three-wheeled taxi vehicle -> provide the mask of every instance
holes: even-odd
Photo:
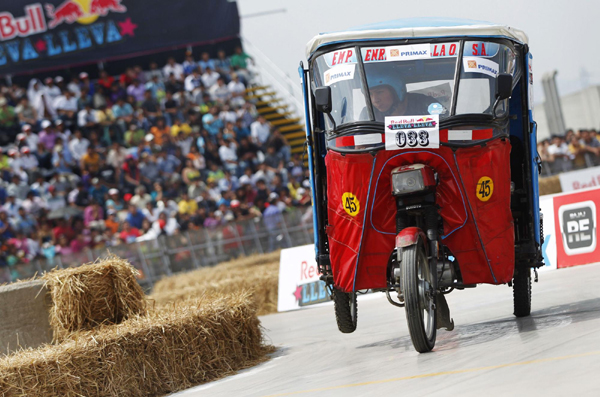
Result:
[[[454,327],[444,295],[483,283],[512,285],[516,317],[530,315],[532,271],[543,265],[538,186],[540,160],[536,151],[536,125],[532,116],[532,59],[526,34],[514,28],[479,21],[423,18],[368,25],[344,31],[316,35],[307,45],[308,68],[299,67],[304,89],[309,162],[313,198],[316,261],[333,298],[338,328],[345,333],[353,332],[357,325],[357,293],[366,290],[386,292],[389,302],[405,309],[411,339],[417,352],[429,352],[434,347],[437,329]]]

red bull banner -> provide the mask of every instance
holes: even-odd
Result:
[[[192,45],[209,44],[239,37],[239,17],[236,3],[225,0],[54,0],[39,2],[24,0],[14,0],[0,5],[0,75],[15,75],[115,59],[120,59]]]

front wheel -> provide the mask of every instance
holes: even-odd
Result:
[[[339,330],[343,333],[351,333],[355,331],[357,326],[357,297],[356,293],[346,293],[340,290],[334,289],[333,294],[334,307],[337,325]]]
[[[513,281],[513,293],[514,315],[517,317],[522,317],[529,316],[531,311],[531,271],[528,267],[527,269],[519,269],[515,275]]]
[[[423,241],[419,240],[417,244],[402,249],[401,274],[401,281],[402,289],[405,301],[405,309],[407,321],[412,342],[414,347],[418,352],[423,353],[431,351],[435,345],[436,335],[436,310],[434,302],[432,283],[432,277]]]

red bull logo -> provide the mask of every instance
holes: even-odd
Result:
[[[51,29],[65,22],[71,24],[77,21],[77,20],[85,15],[81,6],[73,1],[67,0],[64,2],[55,9],[53,5],[49,4],[45,4],[46,11],[49,18],[48,27]]]
[[[45,5],[47,15],[49,19],[48,26],[50,30],[63,23],[71,24],[78,22],[85,24],[91,23],[100,16],[106,16],[110,12],[123,13],[127,12],[127,8],[121,4],[122,0],[66,0],[55,8],[52,4]]]
[[[8,12],[0,12],[0,41],[9,40],[17,37],[26,37],[34,34],[46,32],[47,28],[42,6],[40,3],[36,3],[26,6],[24,10],[25,15],[20,17],[16,17],[12,14]]]
[[[91,15],[97,15],[106,16],[109,11],[120,13],[123,13],[127,11],[126,7],[120,4],[122,0],[92,0],[90,10]]]

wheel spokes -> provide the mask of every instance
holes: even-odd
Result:
[[[419,254],[418,263],[418,283],[420,308],[422,311],[422,317],[423,323],[427,337],[431,337],[433,330],[433,317],[435,314],[433,307],[433,297],[431,293],[431,285],[430,283],[431,277],[428,265],[427,259],[420,255]]]

